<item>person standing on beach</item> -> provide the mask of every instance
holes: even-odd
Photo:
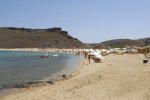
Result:
[[[150,59],[150,50],[149,48],[148,55],[148,62]]]
[[[89,63],[90,65],[90,60],[91,56],[89,53],[88,58]]]
[[[83,53],[85,54],[85,58],[86,58],[88,53],[87,52]]]

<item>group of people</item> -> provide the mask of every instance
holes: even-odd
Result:
[[[89,65],[90,63],[92,58],[95,62],[101,62],[102,59],[104,59],[99,53],[99,56],[94,55],[96,56],[89,54],[91,53],[85,52],[84,55],[85,53],[85,58],[89,59],[88,60]]]
[[[87,57],[88,59],[89,65],[90,63],[91,55],[89,53],[85,52],[84,54],[86,59]]]

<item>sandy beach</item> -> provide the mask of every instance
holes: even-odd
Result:
[[[102,63],[96,63],[92,61],[91,64],[88,64],[88,60],[86,58],[80,65],[80,66],[73,75],[73,77],[63,81],[58,81],[53,84],[40,87],[33,87],[25,89],[20,89],[1,98],[1,100],[150,100],[150,62],[146,64],[142,64],[143,57],[144,56],[139,54],[137,55],[130,55],[126,54],[122,55],[114,55],[110,54],[112,55],[105,56],[106,62]]]

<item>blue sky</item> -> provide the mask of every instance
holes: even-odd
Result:
[[[94,43],[101,42],[106,40],[122,38],[136,39],[146,37],[150,37],[150,0],[0,0],[0,27],[15,27],[38,28],[44,28],[61,27],[63,30],[68,31],[70,35],[77,38],[83,42],[90,43]]]

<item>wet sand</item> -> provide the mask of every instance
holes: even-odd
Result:
[[[73,74],[72,78],[70,78],[66,80],[55,82],[54,84],[38,87],[32,87],[25,89],[19,89],[16,91],[12,93],[6,95],[5,97],[1,98],[1,100],[150,100],[150,62],[146,64],[142,64],[143,57],[144,59],[143,55],[130,55],[124,54],[126,55],[111,55],[105,56],[106,60],[106,62],[102,63],[94,63],[92,60],[91,64],[88,64],[88,60],[86,59],[81,63],[79,68]]]

